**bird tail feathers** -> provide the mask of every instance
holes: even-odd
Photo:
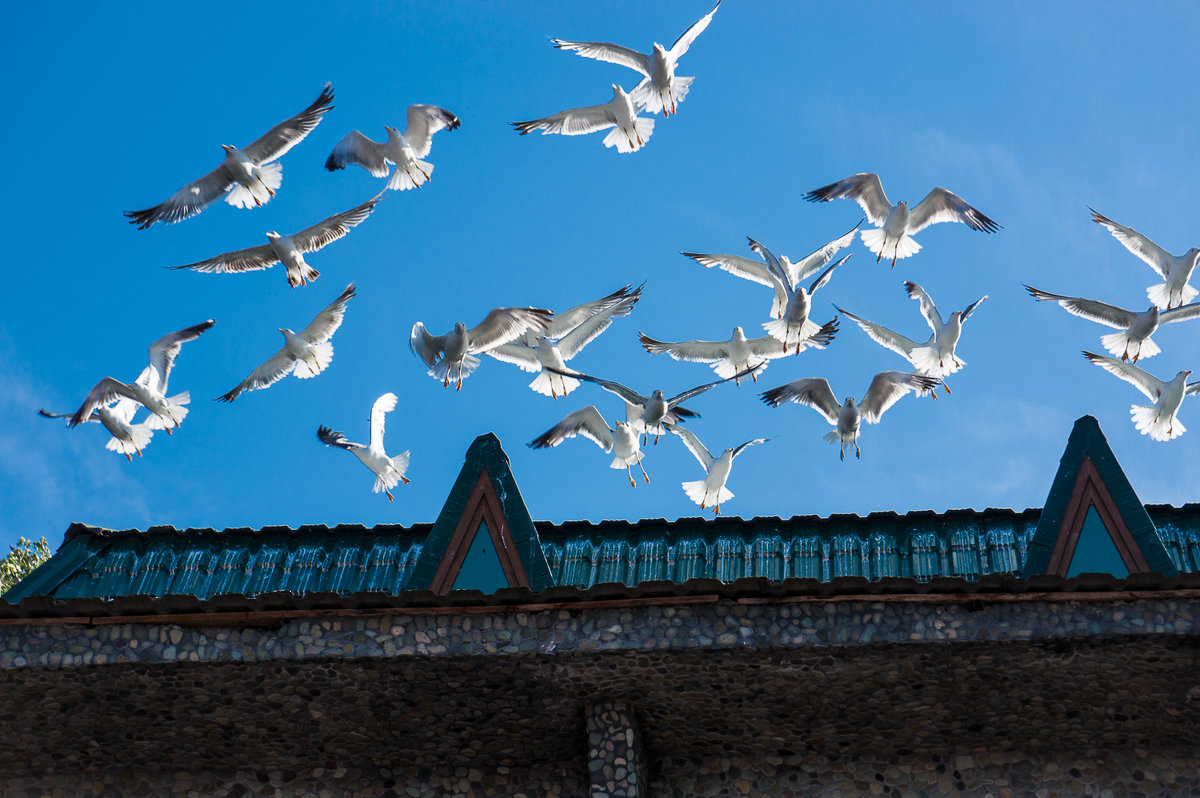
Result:
[[[1172,291],[1167,282],[1150,286],[1147,290],[1147,297],[1161,309],[1165,309],[1190,303],[1200,292],[1191,286],[1186,284],[1177,291]]]
[[[744,368],[740,368],[727,358],[711,365],[718,376],[723,379],[730,379],[751,366],[748,363]],[[767,366],[769,361],[764,360],[753,366],[752,376],[758,377]],[[747,373],[746,378],[752,375]]]
[[[480,359],[472,355],[465,355],[460,362],[452,363],[444,358],[436,363],[427,373],[446,384],[464,379],[474,372],[480,363]]]
[[[166,399],[170,408],[170,419],[153,413],[143,423],[150,428],[155,430],[164,429],[170,426],[175,427],[184,420],[190,411],[185,405],[190,403],[190,392],[186,391]]]
[[[247,186],[236,181],[226,197],[227,203],[238,208],[250,208],[266,204],[280,186],[282,181],[282,166],[278,161],[257,166],[254,173],[259,178]]]
[[[921,249],[921,245],[909,236],[905,235],[892,246],[888,247],[889,251],[885,251],[885,232],[881,227],[861,230],[861,237],[864,244],[870,251],[880,257],[901,259],[909,257],[915,254]]]
[[[540,394],[547,396],[564,397],[581,384],[577,379],[563,375],[543,370],[529,385],[531,389]]]
[[[421,186],[429,179],[434,169],[434,165],[426,161],[416,160],[407,168],[397,165],[387,185],[390,190],[407,190]]]
[[[930,346],[921,346],[913,349],[909,356],[911,361],[921,375],[940,378],[958,371],[962,362],[953,356],[942,358],[937,349]]]
[[[297,360],[294,372],[295,376],[301,379],[307,379],[315,376],[325,370],[331,362],[333,355],[333,343],[328,342],[312,345],[310,358]]]
[[[683,489],[691,500],[702,507],[711,507],[733,498],[734,494],[723,485],[715,493],[703,480],[694,481],[681,483]]]
[[[1169,441],[1186,432],[1186,427],[1173,415],[1164,414],[1160,416],[1153,406],[1131,405],[1131,416],[1138,431],[1149,436],[1152,440],[1161,441]]]
[[[1116,357],[1120,358],[1126,355],[1130,358],[1149,358],[1161,352],[1159,346],[1148,337],[1138,341],[1130,338],[1124,330],[1101,336],[1102,343],[1106,350]]]
[[[147,447],[153,435],[153,430],[147,422],[131,425],[130,440],[115,437],[111,437],[104,447],[109,450],[127,455],[132,455]]]
[[[627,153],[637,151],[642,145],[646,143],[652,134],[656,120],[649,117],[635,117],[634,122],[636,137],[641,141],[631,141],[620,126],[614,127],[606,136],[603,141],[604,147],[615,147],[619,153]]]
[[[837,429],[833,429],[824,435],[823,438],[827,443],[834,444],[838,444],[841,440],[840,434]]]

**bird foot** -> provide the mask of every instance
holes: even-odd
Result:
[[[457,392],[461,390],[461,388],[462,382],[461,377],[456,383],[455,387]]]
[[[859,448],[857,444],[856,445],[856,459],[861,459],[861,453]]]
[[[721,513],[719,504],[715,506],[714,506],[713,510],[714,516],[722,514]]]
[[[932,399],[936,400],[939,398],[936,392],[936,390],[931,390],[930,393]]]
[[[845,451],[843,448],[840,452],[840,458],[843,462],[845,458]]]
[[[169,436],[173,434],[172,428],[168,427],[164,427],[164,430]]]
[[[891,268],[895,269],[894,268],[896,263],[897,258],[894,256],[891,262]]]
[[[755,372],[751,372],[751,377],[753,382],[757,383],[757,379],[756,374]]]
[[[411,483],[411,481],[408,477],[401,476],[400,478],[403,484],[407,485]]]
[[[132,462],[132,457],[128,452],[124,453],[127,459],[127,461]]]
[[[385,490],[385,493],[389,502],[393,502],[393,494],[389,491]]]
[[[631,487],[636,488],[636,482],[632,475],[628,473],[629,480],[631,484]]]

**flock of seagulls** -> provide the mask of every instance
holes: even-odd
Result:
[[[847,231],[795,261],[748,237],[754,256],[681,252],[704,268],[717,268],[771,290],[760,337],[747,337],[747,325],[735,325],[728,340],[663,340],[638,332],[645,352],[712,367],[718,378],[669,396],[658,386],[646,393],[567,366],[596,338],[636,309],[645,285],[629,286],[558,313],[538,307],[498,307],[470,329],[460,320],[446,333],[433,336],[419,320],[411,328],[410,347],[432,378],[458,390],[488,357],[536,374],[529,388],[552,399],[569,397],[586,382],[621,400],[609,410],[617,419],[611,426],[595,403],[574,410],[528,444],[535,449],[552,449],[580,435],[598,446],[637,488],[634,465],[648,484],[644,452],[665,436],[679,439],[703,467],[705,478],[680,483],[689,499],[717,514],[734,495],[727,486],[734,460],[748,448],[769,441],[755,437],[714,456],[686,424],[701,417],[683,404],[727,382],[757,382],[770,362],[831,346],[839,332],[839,314],[853,321],[874,341],[903,358],[910,370],[877,372],[862,397],[838,400],[826,378],[810,375],[761,392],[758,398],[774,408],[791,401],[814,409],[832,428],[822,438],[838,447],[841,461],[852,446],[859,459],[861,425],[874,424],[907,393],[938,399],[936,390],[967,364],[956,352],[965,323],[988,296],[944,317],[925,288],[911,280],[902,283],[930,329],[929,337],[909,337],[833,304],[838,315],[822,323],[813,302],[853,254],[843,253],[858,238],[879,262],[909,259],[923,248],[913,237],[934,223],[959,222],[978,232],[996,233],[1002,226],[951,191],[936,187],[915,205],[889,202],[877,173],[859,173],[805,193],[810,202],[853,199],[867,215]],[[1071,313],[1119,330],[1100,339],[1112,358],[1085,352],[1087,359],[1137,387],[1154,403],[1130,410],[1138,430],[1156,440],[1171,440],[1186,431],[1175,415],[1186,395],[1200,393],[1200,383],[1186,384],[1187,370],[1165,383],[1134,364],[1161,351],[1151,336],[1161,325],[1200,317],[1197,290],[1188,285],[1200,248],[1175,258],[1140,234],[1093,211],[1093,219],[1163,277],[1146,291],[1153,305],[1144,312],[1025,286],[1034,299],[1055,302]],[[230,275],[283,264],[289,287],[305,287],[320,275],[304,258],[342,238],[371,215],[386,193],[423,187],[435,168],[427,161],[435,132],[460,128],[458,116],[439,105],[409,105],[405,132],[385,124],[388,140],[376,143],[355,129],[341,137],[324,162],[330,172],[355,164],[386,183],[386,188],[364,203],[291,234],[266,232],[267,242],[172,268]],[[630,91],[613,83],[611,101],[511,125],[522,135],[535,131],[575,136],[611,129],[602,142],[620,153],[636,153],[651,138],[656,120],[639,114],[674,116],[695,79],[675,74],[680,60],[713,21],[719,2],[667,48],[655,41],[649,54],[611,43],[552,39],[553,46],[587,58],[629,67],[643,77]],[[140,229],[189,219],[222,198],[235,208],[250,209],[269,203],[283,184],[280,158],[303,141],[333,107],[333,88],[327,83],[318,98],[300,113],[279,123],[244,149],[222,144],[224,159],[213,171],[181,188],[157,206],[124,213]],[[215,324],[212,319],[161,337],[150,346],[150,364],[132,383],[105,376],[72,414],[40,413],[48,418],[66,418],[68,427],[97,421],[110,433],[106,447],[131,459],[148,445],[155,430],[174,431],[188,415],[189,391],[168,396],[168,378],[183,344],[195,340]],[[353,281],[299,333],[282,327],[283,347],[217,400],[231,403],[243,393],[267,388],[290,374],[307,380],[327,370],[334,355],[332,340],[356,291]],[[355,443],[326,425],[316,431],[323,444],[352,452],[375,476],[373,491],[393,500],[392,489],[408,480],[410,451],[389,457],[383,444],[386,414],[396,409],[397,395],[380,395],[371,408],[369,444]]]

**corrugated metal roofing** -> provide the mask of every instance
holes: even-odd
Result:
[[[747,577],[779,582],[794,578],[827,582],[853,576],[865,580],[905,579],[924,584],[943,576],[968,581],[1019,573],[1041,511],[990,509],[875,514],[744,519],[737,518],[548,523],[535,524],[556,585],[583,588],[609,583],[629,585],[709,579],[728,584]],[[14,602],[35,594],[60,599],[130,596],[190,596],[203,600],[230,594],[243,596],[381,593],[394,596],[414,586],[410,579],[432,525],[411,526],[323,526],[182,530],[166,527],[117,532],[73,524],[59,553],[7,596]],[[1181,573],[1200,572],[1200,503],[1181,507],[1147,506],[1165,548]]]

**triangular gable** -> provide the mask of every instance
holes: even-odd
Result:
[[[1130,573],[1152,571],[1173,577],[1177,571],[1158,536],[1153,523],[1117,461],[1095,418],[1089,415],[1076,420],[1028,551],[1024,574],[1054,574],[1066,576],[1080,571],[1072,565],[1077,556],[1088,558],[1085,562],[1104,563],[1103,556],[1087,548],[1087,541],[1097,539],[1097,520],[1112,542],[1126,571]]]
[[[508,458],[495,434],[489,433],[477,438],[468,450],[463,467],[425,543],[407,588],[428,589],[441,594],[453,589],[481,589],[490,592],[497,581],[495,567],[497,562],[507,584],[539,591],[554,585],[537,532],[510,470]],[[479,535],[490,537],[490,548]],[[492,564],[485,561],[488,554],[496,559]]]

